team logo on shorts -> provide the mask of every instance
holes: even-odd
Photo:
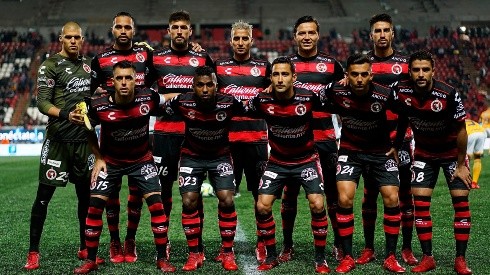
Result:
[[[47,170],[46,173],[46,177],[48,180],[52,180],[56,178],[57,174],[57,172],[52,168],[51,168]]]
[[[151,164],[145,164],[141,169],[141,175],[144,176],[145,180],[147,180],[154,177],[158,175],[155,165]]]
[[[51,88],[55,86],[55,80],[53,79],[47,79],[47,87]]]
[[[301,176],[304,181],[313,181],[313,180],[318,178],[318,174],[316,170],[312,168],[306,168],[301,172]]]
[[[227,116],[226,112],[222,111],[218,112],[216,115],[216,119],[219,121],[224,121],[227,117]]]
[[[455,171],[457,166],[457,162],[455,161],[451,163],[448,168],[449,172],[451,175],[451,176],[453,175]]]
[[[394,171],[398,171],[398,166],[395,160],[391,159],[388,159],[385,164],[385,167],[386,171],[390,171],[390,172]]]
[[[87,163],[89,170],[93,170],[93,168],[95,164],[95,155],[93,154],[91,154],[88,156]]]
[[[199,61],[194,57],[193,57],[189,59],[189,63],[192,67],[196,67],[199,66]]]
[[[226,176],[233,175],[233,168],[231,164],[229,163],[220,163],[217,167],[218,172],[220,177],[224,177]]]
[[[139,109],[141,114],[144,115],[146,115],[150,112],[150,108],[148,104],[142,103],[144,104],[141,104]]]
[[[405,150],[400,150],[398,153],[398,155],[400,162],[399,166],[401,166],[406,165],[410,163],[410,154]]]
[[[166,106],[165,111],[168,115],[174,115],[174,112],[171,107],[167,107]]]
[[[255,66],[252,68],[251,68],[250,72],[252,76],[257,77],[261,75],[260,69]]]
[[[336,173],[337,176],[341,171],[342,168],[340,164],[337,164]]]
[[[381,111],[382,110],[382,106],[381,103],[377,102],[375,102],[371,104],[371,111],[377,113]]]
[[[442,102],[440,100],[436,99],[433,102],[432,100],[431,107],[432,111],[436,112],[440,112],[442,110],[443,106]]]
[[[305,105],[301,103],[296,106],[295,111],[297,115],[302,116],[306,113],[306,107]]]
[[[183,176],[179,176],[178,180],[179,184],[179,188],[183,186],[185,181]]]
[[[391,69],[393,74],[394,74],[398,75],[402,73],[403,70],[401,65],[397,64],[394,64]]]
[[[317,63],[316,68],[317,71],[323,73],[327,71],[327,65],[324,63]]]
[[[137,58],[138,62],[145,62],[145,58],[143,54],[139,53],[136,54],[136,60]]]
[[[88,65],[84,63],[83,66],[84,71],[88,72],[86,73],[91,73],[91,67]]]

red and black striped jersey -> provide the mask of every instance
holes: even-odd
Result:
[[[371,51],[367,54],[372,63],[373,82],[383,85],[387,87],[391,86],[393,83],[409,79],[409,67],[408,65],[409,57],[405,56],[398,52],[394,51],[393,54],[387,57],[379,57],[374,55],[374,51]],[[388,110],[387,117],[391,131],[390,135],[393,142],[396,136],[397,118],[397,114],[396,114]],[[413,138],[413,131],[408,126],[405,136],[405,141],[411,141]]]
[[[244,101],[248,101],[270,85],[270,78],[271,66],[268,61],[255,59],[252,58],[245,61],[238,61],[232,58],[217,60],[215,63],[215,69],[217,76],[219,92],[232,95],[238,99]],[[267,143],[267,129],[264,120],[260,119],[251,118],[247,116],[235,116],[232,120],[229,136],[230,142],[244,142]]]
[[[196,52],[190,49],[183,51],[176,51],[168,47],[153,52],[152,68],[151,66],[149,79],[152,83],[156,81],[159,94],[176,93],[184,93],[192,91],[192,86],[195,69],[199,66],[208,66],[213,67],[213,62],[207,52]],[[165,116],[157,119],[154,129],[154,132],[176,135],[184,135],[184,122],[177,116]]]
[[[91,77],[91,92],[94,93],[97,88],[102,86],[106,91],[108,87],[112,87],[113,67],[114,64],[120,61],[126,60],[131,62],[136,67],[136,85],[140,87],[148,86],[146,82],[146,77],[149,71],[151,59],[151,51],[145,47],[138,46],[134,46],[129,50],[117,50],[112,47],[107,48],[106,50],[96,55],[92,61],[91,66],[92,70]]]
[[[203,105],[197,98],[196,93],[192,92],[183,93],[169,101],[165,102],[164,107],[165,115],[173,116],[178,115],[183,118],[185,125],[185,137],[180,153],[201,158],[214,158],[225,155],[230,153],[230,149],[228,136],[230,121],[234,115],[245,113],[245,107],[242,102],[230,95],[217,93],[215,103],[211,106]]]
[[[149,144],[149,123],[150,115],[156,115],[160,101],[160,97],[157,92],[147,88],[135,88],[135,98],[133,102],[127,105],[118,105],[113,102],[113,93],[105,93],[98,95],[94,95],[91,99],[89,114],[90,118],[94,125],[100,124],[100,150],[105,161],[110,164],[117,166],[125,166],[133,164],[137,162],[152,161],[153,159]]]
[[[432,90],[422,95],[416,93],[413,88],[415,84],[410,80],[406,81],[402,81],[393,87],[396,96],[395,105],[398,115],[408,117],[412,129],[414,133],[415,145],[415,156],[426,159],[456,159],[458,154],[457,143],[458,123],[464,123],[466,117],[466,113],[461,98],[455,88],[439,80],[433,79],[433,86]]]
[[[295,165],[309,162],[317,157],[313,139],[312,116],[313,110],[319,110],[322,108],[320,98],[315,92],[300,88],[294,88],[295,94],[290,100],[279,100],[275,98],[274,93],[260,93],[252,99],[248,101],[248,111],[254,116],[263,118],[267,123],[269,139],[269,143],[271,148],[269,161],[284,165]]]
[[[297,52],[289,57],[295,65],[295,71],[297,75],[297,79],[294,84],[295,87],[313,91],[318,94],[326,85],[332,82],[336,82],[344,78],[344,71],[342,65],[332,57],[320,51],[317,55],[307,58],[301,57]],[[336,140],[334,127],[331,118],[331,114],[323,110],[318,110],[313,112],[313,120],[312,124],[315,142],[335,141]]]
[[[373,153],[386,153],[391,149],[390,132],[386,116],[386,111],[391,108],[393,101],[393,95],[390,88],[372,82],[367,93],[360,96],[351,91],[349,86],[344,86],[338,83],[333,83],[327,86],[325,90],[325,97],[327,101],[327,105],[330,110],[340,116],[342,124],[341,135],[340,150],[344,150]]]

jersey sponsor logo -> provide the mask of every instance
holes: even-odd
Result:
[[[260,69],[255,66],[252,68],[251,68],[250,72],[252,76],[257,77],[261,75]]]
[[[106,116],[111,120],[115,120],[116,119],[115,112],[111,112]]]
[[[227,115],[225,111],[221,111],[216,114],[216,119],[219,121],[224,121],[227,117]]]
[[[191,174],[193,170],[193,168],[189,167],[180,167],[179,172],[184,173]]]
[[[47,170],[46,173],[46,177],[48,180],[52,180],[56,178],[57,176],[57,172],[52,168],[51,168]]]
[[[383,101],[387,101],[388,97],[387,99],[387,96],[382,95],[373,93],[371,96],[373,98],[378,99]]]
[[[403,89],[399,89],[400,92],[405,93],[413,93],[413,90],[411,89],[401,88]]]
[[[397,63],[393,65],[391,69],[392,73],[396,75],[398,75],[402,73],[403,71],[403,69],[401,65]]]
[[[52,166],[57,167],[59,168],[61,165],[61,161],[54,160],[48,159],[47,161],[47,165],[48,165]]]
[[[169,88],[192,88],[193,81],[193,77],[192,76],[178,75],[172,74],[168,74],[164,76],[163,75],[162,82],[164,87]]]
[[[139,110],[141,115],[147,115],[150,111],[150,106],[148,104],[144,103],[140,105]]]
[[[189,59],[189,65],[193,66],[191,67],[195,67],[199,66],[199,62],[197,58],[193,57]]]
[[[246,100],[250,99],[260,92],[259,88],[254,87],[250,87],[238,86],[235,84],[231,84],[222,89],[223,93],[232,95],[241,100]]]
[[[388,159],[385,164],[385,167],[386,171],[390,171],[390,172],[394,171],[398,171],[398,165],[395,160],[391,159]]]
[[[224,70],[226,72],[224,73],[228,75],[232,74],[232,69],[233,68],[229,67]]]
[[[327,65],[325,63],[321,62],[319,63],[317,63],[316,66],[316,70],[321,73],[323,73],[327,71]]]
[[[109,108],[110,107],[103,105],[105,106],[100,106],[96,108],[96,111],[101,111]]]
[[[189,128],[188,130],[190,134],[194,137],[204,141],[213,141],[221,139],[225,134],[227,130],[225,128],[214,130],[209,130],[198,128]]]
[[[446,98],[448,96],[444,93],[443,93],[436,91],[432,91],[432,95],[434,95],[442,98]]]
[[[270,178],[275,179],[277,178],[278,174],[270,171],[265,171],[263,175]]]
[[[147,131],[147,125],[143,125],[141,128],[131,129],[121,129],[114,131],[111,135],[114,139],[114,141],[119,142],[124,142],[129,141],[136,140],[143,137],[148,134]]]
[[[136,77],[135,84],[138,86],[142,86],[146,83],[144,82],[145,80],[145,73],[141,72],[137,73],[136,72]]]
[[[115,53],[115,50],[111,50],[111,51],[103,53],[101,56],[102,57],[106,57]]]
[[[414,161],[413,166],[420,169],[424,169],[426,164],[425,162],[419,161]]]
[[[145,180],[147,180],[156,176],[157,176],[157,169],[155,165],[153,164],[146,164],[141,168],[140,172],[143,177],[144,175]]]
[[[442,110],[443,106],[442,102],[440,100],[436,99],[433,102],[432,100],[431,106],[431,110],[435,112],[440,112]]]
[[[75,77],[74,77],[70,79],[66,86],[66,91],[70,93],[78,93],[88,91],[90,90],[90,79],[86,79]]]
[[[307,168],[303,170],[302,170],[301,174],[301,178],[305,181],[313,181],[313,180],[318,178],[318,174],[316,170],[310,167],[311,168]]]
[[[149,96],[145,96],[147,97],[140,97],[135,99],[135,102],[140,102],[147,101],[151,100],[151,97]]]
[[[217,166],[217,170],[218,172],[220,177],[224,177],[226,176],[233,175],[233,168],[231,164],[229,163],[223,162],[225,163],[221,163]]]
[[[317,93],[324,89],[324,85],[320,84],[310,83],[303,83],[299,81],[294,81],[293,86],[297,88],[301,88],[312,91],[316,93]]]
[[[307,110],[306,106],[303,104],[298,104],[295,108],[295,113],[300,116],[302,116],[306,114]]]
[[[411,98],[406,98],[408,99],[404,99],[406,100],[404,101],[407,106],[412,106],[411,102]]]
[[[145,62],[145,58],[143,54],[139,53],[137,53],[135,57],[137,61],[141,63]]]
[[[371,107],[371,111],[377,113],[381,111],[382,109],[382,105],[378,102],[374,102],[373,104],[372,102],[370,109]]]
[[[348,156],[346,155],[341,155],[338,157],[338,161],[341,162],[347,162],[348,158]]]
[[[274,125],[270,127],[270,130],[271,134],[275,136],[280,138],[291,139],[300,138],[298,137],[304,136],[306,131],[307,125],[302,125],[298,127],[294,128],[287,127],[275,125]]]
[[[91,67],[88,65],[84,63],[83,66],[84,71],[88,73],[91,73]]]
[[[351,101],[347,99],[345,99],[342,103],[346,108],[350,108],[351,106]]]
[[[154,156],[153,155],[154,162],[157,163],[161,163],[162,161],[162,157]]]

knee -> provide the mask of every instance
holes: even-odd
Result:
[[[267,205],[262,202],[259,200],[257,203],[257,210],[258,214],[263,215],[265,215],[272,212],[272,207],[271,205]]]
[[[324,211],[325,209],[323,202],[324,201],[318,200],[311,203],[310,204],[310,211],[314,213],[320,213]]]
[[[353,198],[352,198],[346,194],[339,194],[339,198],[338,203],[339,201],[339,206],[343,208],[349,208],[353,206]]]

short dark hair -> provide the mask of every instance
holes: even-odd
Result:
[[[291,69],[291,71],[294,75],[295,71],[295,67],[294,64],[289,57],[285,56],[281,56],[277,58],[272,62],[271,67],[272,67],[276,64],[289,64]]]
[[[201,66],[197,67],[194,74],[194,78],[201,76],[208,76],[212,77],[215,72],[214,71],[210,66]]]
[[[113,21],[118,17],[124,16],[129,17],[132,19],[134,25],[135,23],[135,21],[133,17],[130,13],[122,11],[120,12],[119,12],[113,17]]]
[[[347,60],[347,66],[346,64],[347,69],[348,69],[350,65],[357,64],[363,64],[367,63],[371,65],[372,63],[368,56],[364,54],[359,53],[355,53],[357,54],[350,55]]]
[[[304,16],[303,16],[299,18],[298,18],[294,25],[293,32],[295,34],[299,25],[304,23],[308,23],[312,22],[316,24],[317,28],[317,32],[321,31],[320,30],[320,26],[317,20],[317,19],[312,16],[308,15]]]
[[[191,21],[190,15],[187,11],[183,10],[181,10],[172,13],[169,18],[169,24],[176,21],[185,21],[190,23]]]
[[[370,22],[369,20],[370,26],[371,29],[375,23],[380,22],[386,22],[390,23],[391,26],[392,24],[392,17],[389,15],[385,13],[381,13],[383,14],[377,14],[371,17]]]
[[[113,65],[113,70],[114,72],[116,68],[120,68],[123,69],[132,68],[135,72],[136,70],[136,69],[132,62],[131,62],[127,60],[123,60],[118,62]]]
[[[425,60],[430,61],[432,68],[434,68],[434,60],[432,55],[429,51],[425,50],[420,50],[422,51],[418,51],[410,55],[409,62],[409,68],[413,67],[412,66],[412,62],[415,60]]]

